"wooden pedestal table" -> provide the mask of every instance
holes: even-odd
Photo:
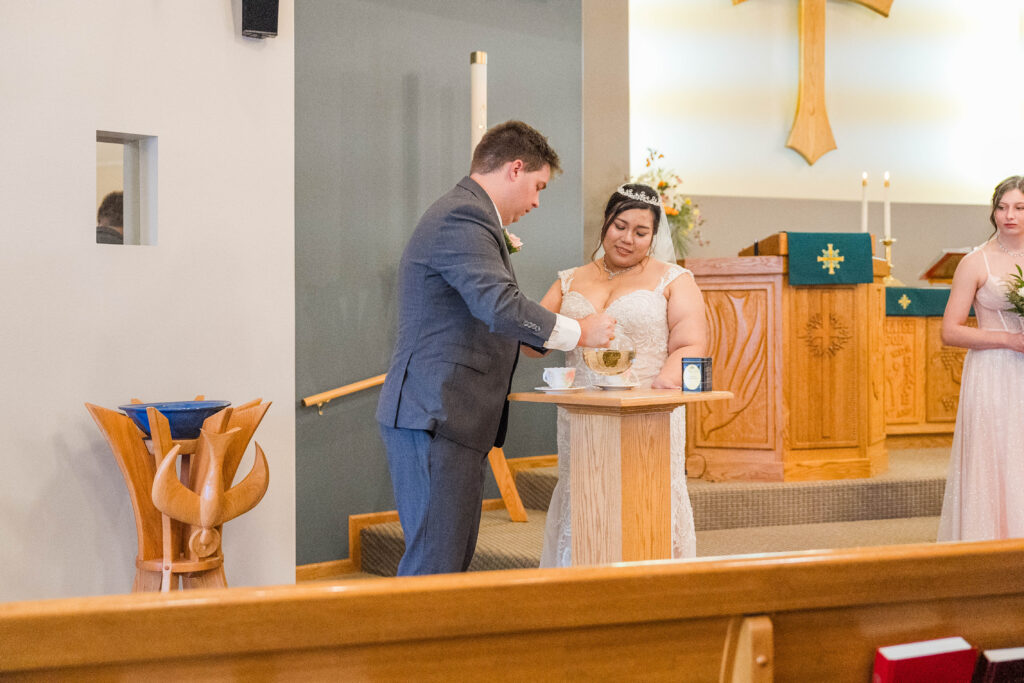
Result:
[[[670,416],[673,409],[684,404],[733,398],[732,393],[724,391],[693,393],[663,389],[633,389],[620,391],[586,390],[570,393],[513,393],[509,400],[558,404],[570,413],[571,437],[572,556],[574,565],[592,565],[624,561],[639,561],[671,558],[671,515]]]

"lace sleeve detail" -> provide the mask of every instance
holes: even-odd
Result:
[[[693,275],[691,271],[677,264],[671,264],[663,275],[658,285],[654,291],[658,293],[663,293],[666,287],[679,276],[685,274],[689,275],[692,279]]]
[[[570,268],[572,269],[563,270],[558,272],[558,276],[561,282],[561,290],[563,297],[567,294],[569,290],[577,268]]]

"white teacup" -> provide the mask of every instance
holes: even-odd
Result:
[[[565,389],[571,387],[575,377],[576,369],[573,367],[551,367],[543,369],[543,379],[552,389]]]

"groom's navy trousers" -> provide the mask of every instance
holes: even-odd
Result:
[[[461,572],[468,569],[475,549],[479,526],[486,455],[424,430],[404,429],[381,426],[381,435],[386,448],[395,496],[406,547],[398,568],[398,576]]]

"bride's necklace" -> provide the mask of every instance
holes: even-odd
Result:
[[[996,240],[998,248],[1005,253],[1013,257],[1019,258],[1020,257],[1024,257],[1024,251],[1012,251],[1003,245],[1003,244],[997,235]]]
[[[598,262],[607,275],[608,281],[618,276],[634,269],[640,264],[638,263],[618,271],[612,271],[607,265],[605,257],[602,257]]]

